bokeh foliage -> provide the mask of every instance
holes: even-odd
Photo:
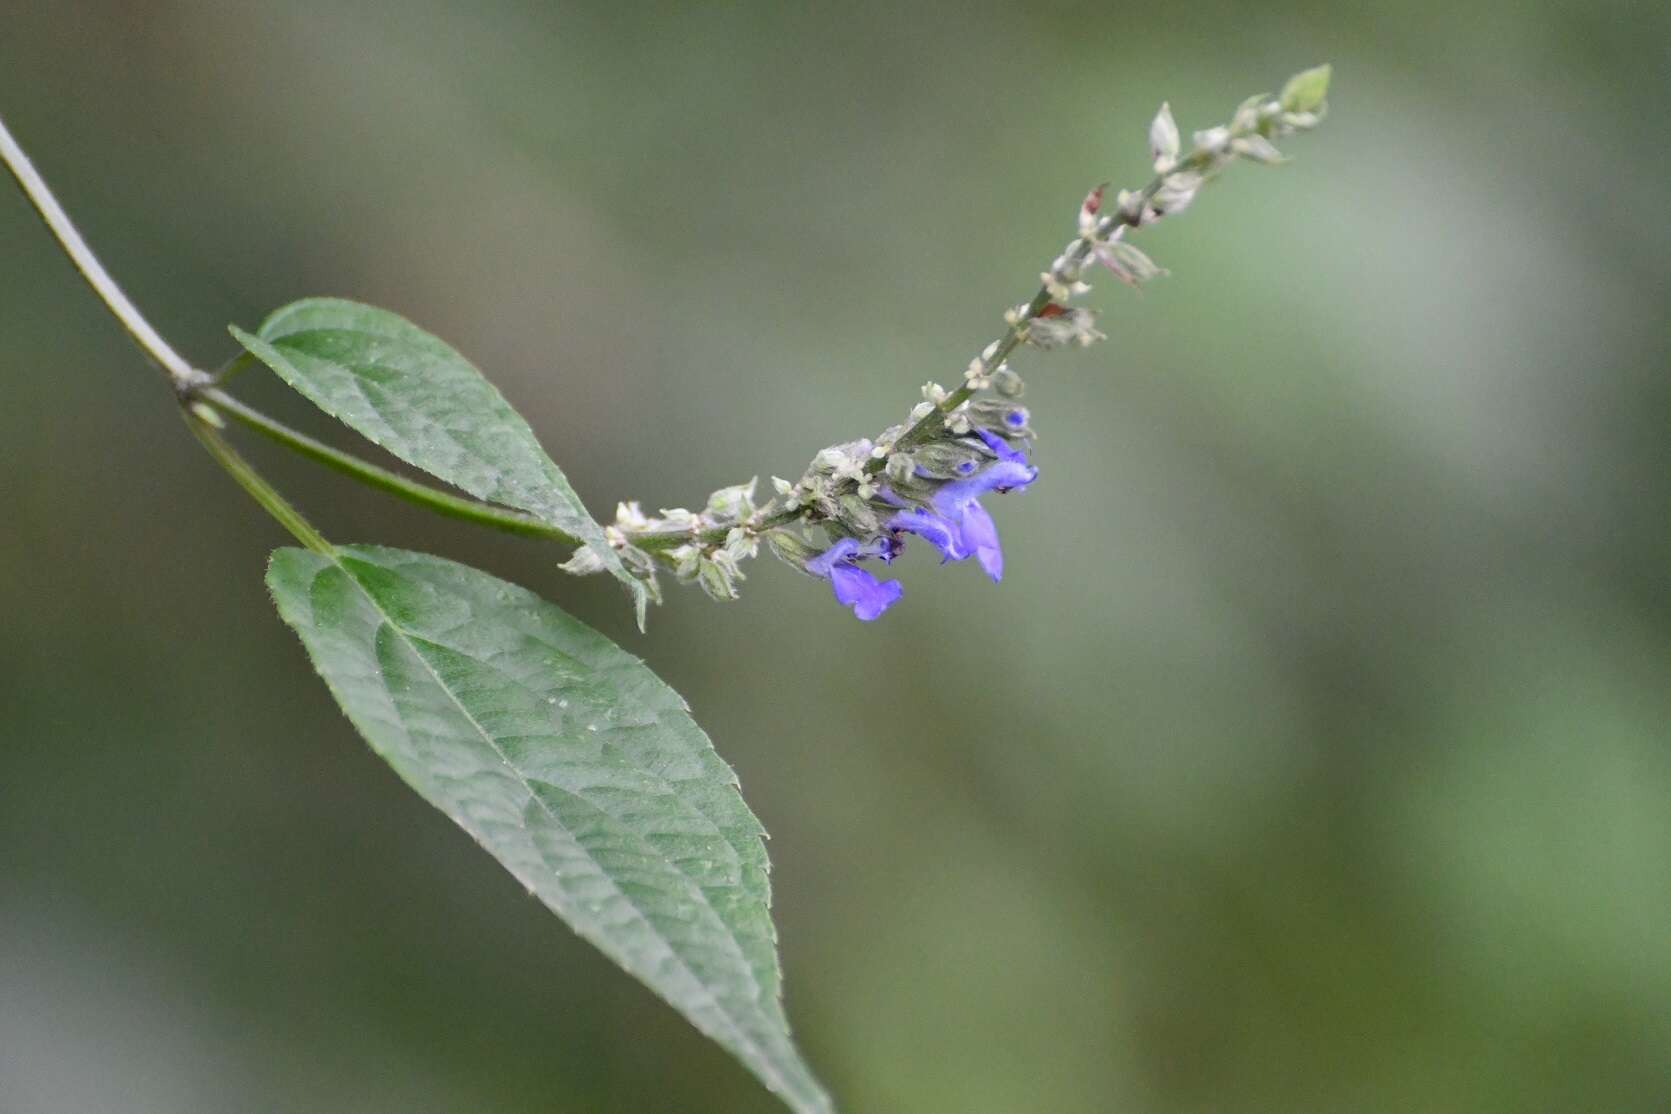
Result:
[[[528,585],[623,641],[688,698],[770,831],[790,1015],[800,1044],[849,1109],[931,1111],[1652,1111],[1671,1103],[1671,611],[1667,151],[1652,135],[1671,103],[1671,19],[1641,4],[998,6],[175,4],[9,5],[0,37],[0,107],[117,276],[182,351],[207,364],[234,353],[222,329],[305,293],[352,296],[402,311],[465,351],[528,417],[595,513],[628,496],[673,506],[887,421],[928,377],[952,379],[1061,242],[1087,184],[1144,177],[1143,129],[1164,96],[1186,129],[1219,119],[1245,93],[1322,57],[1336,63],[1330,122],[1282,171],[1241,171],[1143,242],[1174,274],[1143,293],[1098,290],[1110,344],[1028,364],[1042,481],[1000,509],[1010,567],[1000,589],[967,568],[911,577],[911,606],[861,627],[801,579],[763,563],[738,605],[676,595],[640,639],[610,583],[559,578],[550,549],[430,520],[251,446],[329,534],[443,552]],[[259,574],[277,533],[202,457],[143,368],[17,199],[0,206],[0,493],[0,1108],[11,1111],[773,1111],[775,1100],[675,1016],[562,928],[365,752],[270,611]],[[239,388],[316,433],[335,434],[256,372]]]

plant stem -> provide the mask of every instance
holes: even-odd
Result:
[[[298,511],[225,441],[210,420],[193,410],[193,394],[208,378],[189,364],[152,327],[103,267],[4,123],[0,119],[0,157],[36,211],[89,285],[141,350],[164,370],[176,391],[187,426],[221,467],[303,546],[323,555],[335,554],[329,543]]]
[[[648,531],[630,534],[629,539],[638,548],[654,551],[676,548],[684,543],[723,544],[735,525],[727,525],[696,531]],[[801,520],[807,513],[806,508],[771,510],[773,504],[768,503],[748,521],[737,525],[746,525],[757,534]]]
[[[983,359],[983,371],[998,367],[1019,344],[1025,333],[1026,325],[1038,315],[1051,300],[1048,291],[1041,287],[1019,316],[1016,324],[1010,327],[998,341],[991,357]],[[968,399],[976,392],[967,382],[948,395],[935,411],[924,415],[896,443],[896,449],[907,449],[933,437],[935,425],[943,420],[944,416]],[[867,462],[866,470],[874,474],[886,466],[885,458]]]
[[[426,485],[319,441],[256,410],[216,387],[197,387],[191,396],[221,412],[240,424],[301,455],[378,490],[382,490],[434,512],[504,532],[556,541],[571,546],[582,545],[581,539],[523,512],[502,508]],[[665,550],[692,541],[714,544],[723,542],[732,527],[726,526],[697,531],[665,531],[634,534],[633,543],[648,550]],[[781,510],[756,518],[754,529],[763,531],[795,521],[803,515],[803,510]]]
[[[77,269],[138,346],[167,373],[182,403],[209,405],[286,448],[362,482],[439,514],[510,533],[580,546],[579,538],[526,514],[453,494],[410,479],[300,433],[242,403],[217,387],[219,381],[192,367],[150,325],[100,263],[16,141],[0,119],[0,158]],[[303,544],[321,553],[330,553],[329,543],[223,438],[212,423],[186,406],[186,419],[192,431],[227,472]],[[980,362],[983,374],[999,367],[1026,336],[1027,326],[1052,302],[1048,287],[1041,287]],[[976,393],[966,381],[901,436],[895,446],[903,450],[934,438],[947,414]],[[687,543],[720,544],[734,527],[722,526],[697,530],[645,532],[633,535],[633,544],[652,551],[666,551]],[[806,508],[775,510],[770,502],[747,523],[756,533],[810,518]],[[1094,240],[1111,239],[1138,223],[1143,203],[1135,210],[1121,208],[1099,219]],[[1144,204],[1153,197],[1171,174],[1204,168],[1209,158],[1198,150],[1149,182],[1140,193]],[[1064,253],[1080,264],[1090,255],[1094,239],[1081,236]],[[885,458],[868,462],[866,471],[876,475],[886,464]],[[222,379],[235,372],[242,356],[225,369]]]
[[[0,119],[0,156],[43,221],[87,282],[137,345],[166,372],[178,392],[188,391],[201,377],[151,326],[124,294],[90,249],[15,139]]]
[[[196,390],[195,396],[250,429],[295,452],[379,490],[384,491],[437,513],[510,533],[553,540],[575,547],[581,544],[579,538],[526,514],[456,495],[413,480],[307,436],[251,408],[216,387]]]
[[[1148,203],[1174,174],[1207,172],[1212,162],[1211,152],[1197,148],[1163,173],[1157,173],[1139,192],[1139,202],[1131,209],[1120,207],[1100,217],[1091,235],[1077,237],[1062,253],[1076,264],[1083,264],[1092,253],[1094,244],[1118,239],[1127,227],[1137,227]],[[991,348],[991,354],[980,357],[982,374],[996,370],[1025,338],[1027,327],[1052,301],[1048,285],[1042,285]],[[939,433],[946,415],[974,395],[975,390],[967,380],[937,406],[907,429],[895,444],[895,449],[907,449],[933,439]],[[633,533],[629,539],[636,547],[652,551],[665,551],[689,543],[722,544],[733,527],[724,526],[695,531],[662,531]],[[819,513],[809,508],[772,510],[776,501],[764,505],[746,524],[757,534],[799,521],[817,522]],[[864,471],[873,476],[886,467],[886,457],[868,461]],[[1230,137],[1247,134],[1246,128],[1232,127]]]
[[[1001,365],[1025,337],[1026,327],[1052,301],[1048,288],[1042,286],[1017,316],[1016,322],[995,342],[991,355],[982,357],[982,371],[987,372]],[[906,449],[932,439],[945,416],[975,394],[974,389],[966,382],[949,394],[936,408],[913,424],[895,443],[896,449]],[[673,548],[690,541],[719,544],[725,540],[729,527],[696,532],[649,532],[632,535],[633,544],[651,550]],[[1187,157],[1164,175],[1157,174],[1140,192],[1145,205],[1163,186],[1166,178],[1182,171],[1195,171],[1207,160],[1197,153]],[[1097,230],[1099,239],[1114,239],[1124,227],[1135,227],[1139,217],[1117,210],[1099,219]],[[757,533],[804,518],[805,510],[780,510],[756,517],[753,526]],[[1091,254],[1092,242],[1083,236],[1071,243],[1065,253],[1081,264]],[[873,476],[887,466],[885,457],[867,462],[865,470]]]
[[[227,415],[231,419],[294,452],[375,489],[389,493],[444,516],[459,519],[507,533],[556,541],[573,547],[583,544],[579,538],[530,515],[454,494],[411,479],[315,439],[256,410],[216,387],[198,386],[190,392],[191,397]],[[708,544],[722,543],[732,527],[724,526],[697,531],[665,531],[634,534],[633,543],[649,550],[671,549],[692,540]],[[803,510],[781,510],[756,518],[754,529],[764,531],[802,518]]]
[[[1100,218],[1097,225],[1098,240],[1114,239],[1125,227],[1136,227],[1144,205],[1162,189],[1167,178],[1181,172],[1197,172],[1210,161],[1207,153],[1196,151],[1186,157],[1164,174],[1158,174],[1139,192],[1142,200],[1134,214],[1120,208]],[[1052,301],[1048,288],[1043,285],[1017,315],[1017,319],[995,343],[991,355],[981,357],[981,372],[987,373],[1000,366],[1025,337],[1027,327]],[[973,388],[966,382],[945,397],[935,410],[926,414],[909,428],[895,444],[897,449],[907,449],[932,438],[946,415],[967,400],[975,393]],[[1082,264],[1092,251],[1092,240],[1079,236],[1064,253]],[[886,459],[876,459],[867,463],[866,471],[874,475],[885,467]]]
[[[182,409],[188,426],[214,459],[242,488],[305,547],[319,554],[334,557],[334,549],[324,537],[224,439],[213,425],[187,406]]]

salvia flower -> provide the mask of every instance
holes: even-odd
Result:
[[[980,496],[993,492],[1000,493],[1027,486],[1037,477],[1037,469],[1028,463],[1024,454],[1013,448],[1002,437],[982,428],[978,435],[1000,457],[997,461],[971,478],[946,483],[930,499],[935,513],[956,531],[964,556],[973,555],[994,581],[1002,579],[1003,562],[995,525],[979,500]]]
[[[894,493],[884,491],[884,497],[902,507],[886,521],[887,528],[897,534],[906,532],[922,538],[940,551],[943,563],[973,556],[994,581],[1002,579],[1003,561],[995,524],[979,500],[982,495],[1025,487],[1037,477],[1037,469],[1028,463],[1025,454],[1011,446],[1004,438],[986,429],[979,429],[977,434],[998,459],[970,476],[945,483],[929,496],[927,507],[906,506]]]
[[[942,562],[961,560],[970,554],[965,548],[961,529],[952,522],[936,513],[920,508],[907,508],[899,511],[887,520],[887,528],[897,533],[903,532],[915,534],[936,547],[942,553]]]
[[[873,621],[902,596],[903,589],[898,580],[878,581],[876,577],[855,563],[862,558],[874,556],[887,561],[897,552],[897,544],[885,539],[866,546],[851,536],[837,541],[822,553],[807,560],[804,567],[812,575],[830,580],[835,597],[842,605],[851,607],[856,617],[864,621]]]

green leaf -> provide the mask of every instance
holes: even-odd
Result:
[[[1281,109],[1290,112],[1314,112],[1323,106],[1332,74],[1332,65],[1324,64],[1294,75],[1286,84],[1279,98]]]
[[[645,588],[625,567],[556,464],[545,452],[527,423],[473,365],[449,345],[393,313],[347,300],[320,298],[296,302],[271,313],[254,336],[232,325],[231,334],[250,352],[314,404],[401,459],[481,499],[528,512],[593,548],[610,572],[630,588],[643,627]]]
[[[832,1104],[794,1048],[782,1010],[763,830],[740,796],[736,777],[689,715],[683,700],[634,657],[547,601],[480,571],[432,556],[388,548],[343,546],[330,555],[285,548],[274,553],[266,581],[283,619],[299,634],[314,664],[355,727],[408,784],[464,828],[544,904],[730,1052],[798,1112],[829,1112]]]

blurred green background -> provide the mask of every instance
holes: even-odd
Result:
[[[255,444],[250,448],[331,537],[429,548],[526,583],[624,642],[686,695],[771,832],[789,1012],[810,1059],[851,1112],[1648,1111],[1671,1109],[1671,326],[1670,8],[1639,3],[895,4],[36,3],[0,2],[0,109],[128,291],[185,354],[213,366],[234,352],[223,330],[302,294],[348,295],[402,311],[469,353],[528,415],[596,513],[623,497],[679,506],[752,474],[794,474],[816,448],[893,422],[928,377],[951,381],[1066,238],[1087,185],[1142,181],[1147,119],[1169,97],[1187,132],[1312,62],[1335,63],[1332,116],[1281,171],[1243,167],[1142,241],[1174,275],[1138,295],[1105,281],[1092,297],[1113,340],[1088,352],[1025,358],[1044,481],[993,506],[1010,558],[1004,585],[912,552],[903,604],[871,626],[767,558],[734,606],[679,591],[637,636],[613,584],[560,577],[557,550],[439,522]],[[740,1068],[564,928],[356,739],[266,600],[260,572],[281,535],[185,435],[167,395],[8,185],[0,213],[0,1111],[11,1114],[267,1111],[764,1112],[779,1108]],[[239,393],[322,435],[347,440],[254,372]]]

